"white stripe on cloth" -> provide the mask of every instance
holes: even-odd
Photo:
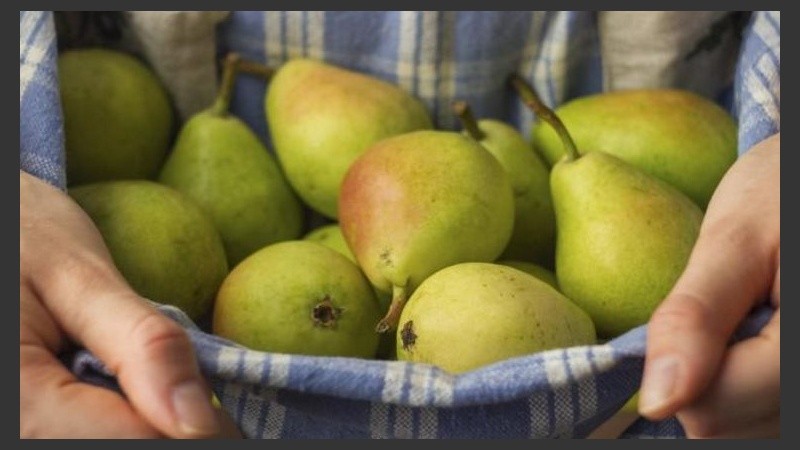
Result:
[[[778,59],[780,58],[780,37],[779,32],[770,22],[766,15],[769,14],[776,22],[780,23],[780,11],[776,12],[772,12],[760,13],[753,25],[753,31],[764,43],[772,52],[774,52]]]
[[[409,439],[414,437],[413,430],[413,409],[406,406],[393,406],[394,412],[394,438],[403,439]]]
[[[323,60],[325,57],[325,46],[324,42],[325,30],[325,13],[322,11],[309,11],[306,15],[307,32],[308,38],[308,44],[307,55],[313,59]]]
[[[264,47],[265,53],[265,61],[268,66],[272,67],[276,67],[283,62],[283,45],[282,32],[281,11],[265,11],[263,17],[265,43]]]
[[[438,411],[434,408],[423,408],[419,410],[418,421],[419,424],[417,432],[417,437],[424,439],[434,439],[438,437]]]
[[[288,382],[288,378],[291,359],[291,356],[283,354],[271,354],[269,359],[270,363],[269,366],[268,383],[270,387],[285,387]]]
[[[577,390],[578,396],[579,416],[575,421],[581,421],[589,418],[595,415],[597,411],[597,391],[596,382],[592,368],[591,362],[588,356],[588,350],[586,347],[568,348],[567,353],[570,372],[573,379],[581,380]]]
[[[50,45],[54,42],[55,36],[51,17],[42,19],[52,22],[38,27],[37,35],[32,35],[38,21],[46,13],[38,12],[28,12],[23,18],[23,23],[20,24],[20,56],[27,52],[25,60],[20,62],[20,102],[21,102],[40,65],[48,50]],[[36,77],[36,81],[40,83],[46,79],[46,77]],[[51,89],[55,89],[55,86],[45,86],[45,88]],[[32,37],[32,41],[28,47],[28,42]],[[22,39],[24,34],[25,40]]]
[[[290,59],[304,56],[303,35],[303,29],[304,11],[286,11],[286,38],[287,58]]]
[[[403,11],[400,13],[399,40],[397,54],[397,60],[395,72],[398,84],[405,90],[413,93],[415,82],[415,52],[417,44],[416,38],[417,30],[417,13],[413,11]]]
[[[541,438],[542,436],[546,436],[549,431],[550,421],[548,411],[547,392],[540,391],[536,391],[528,397],[528,406],[530,417],[530,438]]]
[[[437,85],[438,81],[437,66],[438,47],[439,43],[438,34],[438,16],[439,12],[433,11],[422,11],[422,31],[420,34],[420,40],[417,44],[420,48],[419,64],[417,73],[419,86],[417,94],[429,104],[436,101],[437,95]]]
[[[544,356],[545,370],[549,384],[554,387],[554,403],[553,407],[554,411],[555,423],[553,424],[555,432],[558,437],[569,437],[569,430],[573,427],[574,421],[570,387],[568,383],[569,377],[564,359],[565,351],[549,351]]]

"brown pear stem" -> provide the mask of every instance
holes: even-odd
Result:
[[[223,72],[219,90],[214,103],[212,107],[212,111],[220,116],[224,116],[228,114],[229,109],[236,77],[240,73],[245,73],[259,76],[268,81],[274,73],[273,69],[265,65],[260,64],[253,61],[242,59],[240,55],[232,52],[226,55],[223,64]]]
[[[575,160],[580,157],[573,139],[560,119],[553,111],[543,103],[534,88],[525,80],[517,74],[510,75],[509,81],[520,96],[524,103],[540,118],[553,127],[559,136],[566,151],[568,160]]]
[[[462,125],[467,132],[474,140],[479,141],[483,140],[486,136],[484,132],[479,127],[477,121],[474,116],[469,105],[466,101],[455,101],[452,106],[454,113],[457,115]]]
[[[239,63],[239,72],[254,75],[260,76],[268,82],[274,74],[275,70],[268,66],[248,60],[242,59]]]
[[[376,327],[376,332],[381,333],[385,333],[390,331],[396,329],[399,322],[402,311],[407,301],[406,286],[393,286],[393,297],[388,312],[379,322]]]
[[[241,57],[236,53],[229,53],[224,59],[222,79],[220,85],[215,101],[212,107],[212,111],[217,115],[224,116],[228,114],[231,99],[236,76],[238,71],[238,67],[241,61]]]

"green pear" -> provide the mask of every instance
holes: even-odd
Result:
[[[466,133],[477,141],[495,156],[509,175],[514,192],[515,208],[515,217],[513,235],[500,258],[532,261],[549,267],[553,266],[555,239],[555,220],[549,185],[549,170],[516,129],[501,121],[489,119],[475,120],[466,102],[455,102],[454,108],[461,121]]]
[[[303,212],[300,204],[285,179],[277,163],[264,145],[243,121],[227,112],[239,58],[236,54],[231,54],[227,61],[220,92],[214,105],[190,118],[180,131],[173,150],[161,171],[159,181],[182,192],[200,205],[212,219],[220,234],[224,243],[229,265],[233,267],[246,257],[265,246],[280,241],[295,239],[302,233]]]
[[[374,143],[384,138],[416,130],[432,128],[431,120],[423,104],[398,87],[376,78],[317,61],[305,59],[293,59],[281,66],[270,83],[265,102],[266,115],[273,146],[290,183],[305,203],[324,215],[333,218],[337,217],[339,188],[346,172],[355,159]]]
[[[392,304],[387,315],[377,327],[382,333],[395,327],[406,298],[424,279],[444,267],[462,262],[486,262],[495,260],[507,245],[513,228],[514,214],[513,192],[508,176],[496,158],[473,140],[459,133],[442,131],[418,131],[382,140],[375,144],[352,165],[342,184],[340,207],[340,223],[344,237],[370,281],[380,290],[393,293]]]
[[[195,203],[174,189],[147,180],[130,180],[93,183],[70,189],[69,194],[87,213],[100,231],[117,267],[134,290],[142,296],[159,303],[173,305],[183,310],[193,319],[199,319],[209,312],[218,288],[229,271],[221,238],[210,220]]]
[[[317,242],[340,253],[358,265],[357,260],[348,246],[341,231],[341,227],[337,224],[329,224],[317,228],[309,232],[303,239],[308,241]],[[395,350],[395,335],[392,333],[382,333],[380,339],[380,341],[377,353],[377,358],[382,359],[396,359]],[[380,306],[381,314],[385,314],[388,310],[391,302],[391,294],[375,289],[375,293]]]
[[[704,210],[722,177],[737,158],[737,127],[731,116],[723,109],[711,101],[691,92],[672,89],[645,89],[609,92],[576,99],[559,107],[556,112],[571,134],[580,151],[602,151],[615,155],[649,174],[669,183],[687,195]],[[564,155],[564,150],[557,134],[549,127],[540,122],[533,129],[533,143],[552,166]]]
[[[462,373],[499,361],[551,349],[594,344],[596,339],[594,326],[589,316],[562,294],[541,280],[511,267],[487,263],[462,263],[445,268],[426,279],[412,295],[402,313],[397,334],[397,355],[400,360],[433,364],[449,372]]]
[[[340,227],[338,224],[327,224],[312,230],[304,236],[303,240],[312,241],[317,242],[340,253],[345,256],[353,262],[357,264],[357,260],[348,246],[345,240]]]
[[[517,76],[513,81],[527,103],[536,109],[537,115],[556,129],[568,153],[551,170],[551,186],[558,232],[556,247],[556,274],[561,291],[591,316],[601,337],[610,338],[647,322],[655,309],[668,293],[684,270],[700,229],[703,213],[687,196],[667,183],[608,153],[596,150],[580,154],[565,127],[554,113],[545,107],[531,87]]]
[[[139,60],[122,52],[97,48],[91,49],[70,50],[61,54],[58,60],[59,87],[64,121],[67,179],[70,185],[75,185],[107,180],[128,179],[154,179],[168,150],[175,121],[168,94],[154,73]]]
[[[325,356],[341,356],[374,358],[380,337],[374,331],[374,324],[380,317],[379,305],[369,282],[355,264],[337,252],[315,242],[301,241],[287,241],[268,246],[250,256],[233,269],[220,288],[215,304],[212,325],[215,334],[260,351]]]
[[[559,290],[558,283],[555,274],[551,271],[541,266],[525,261],[503,260],[496,263],[502,265],[517,269],[527,273],[548,284],[557,290]]]

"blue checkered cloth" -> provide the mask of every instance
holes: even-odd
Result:
[[[502,438],[583,437],[615,412],[640,387],[647,329],[641,326],[603,345],[559,349],[507,360],[456,377],[429,365],[344,358],[314,357],[255,352],[201,331],[178,309],[159,305],[162,311],[186,327],[196,348],[202,371],[211,380],[215,393],[248,438]],[[448,108],[454,98],[469,100],[479,115],[503,118],[528,132],[532,116],[503,84],[506,75],[515,70],[532,80],[549,104],[557,105],[573,97],[602,89],[602,73],[595,14],[578,12],[522,13],[500,12],[478,13],[408,12],[357,13],[287,12],[234,12],[218,29],[220,53],[235,49],[246,57],[276,66],[289,57],[301,55],[323,59],[393,81],[424,100],[440,128],[453,128],[457,125]],[[56,66],[57,48],[51,12],[20,12],[20,168],[64,189],[65,183],[62,118],[59,104]],[[717,100],[727,105],[738,119],[740,153],[780,130],[780,12],[753,13],[744,29],[732,86],[719,85]],[[262,102],[264,86],[244,81],[238,84],[232,108],[268,142]],[[118,388],[100,361],[81,350],[65,361],[85,381]],[[621,437],[683,437],[683,431],[675,419],[654,423],[639,419]],[[755,334],[772,313],[765,307],[754,311],[738,331],[739,340]]]

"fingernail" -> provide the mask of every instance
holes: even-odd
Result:
[[[220,426],[211,405],[211,397],[209,392],[197,381],[188,381],[179,385],[173,389],[173,406],[178,419],[181,431],[191,436],[205,436],[218,434],[220,430]]]
[[[644,414],[656,413],[664,407],[669,401],[673,393],[678,373],[678,359],[672,356],[666,356],[647,362],[639,399],[639,411]]]

